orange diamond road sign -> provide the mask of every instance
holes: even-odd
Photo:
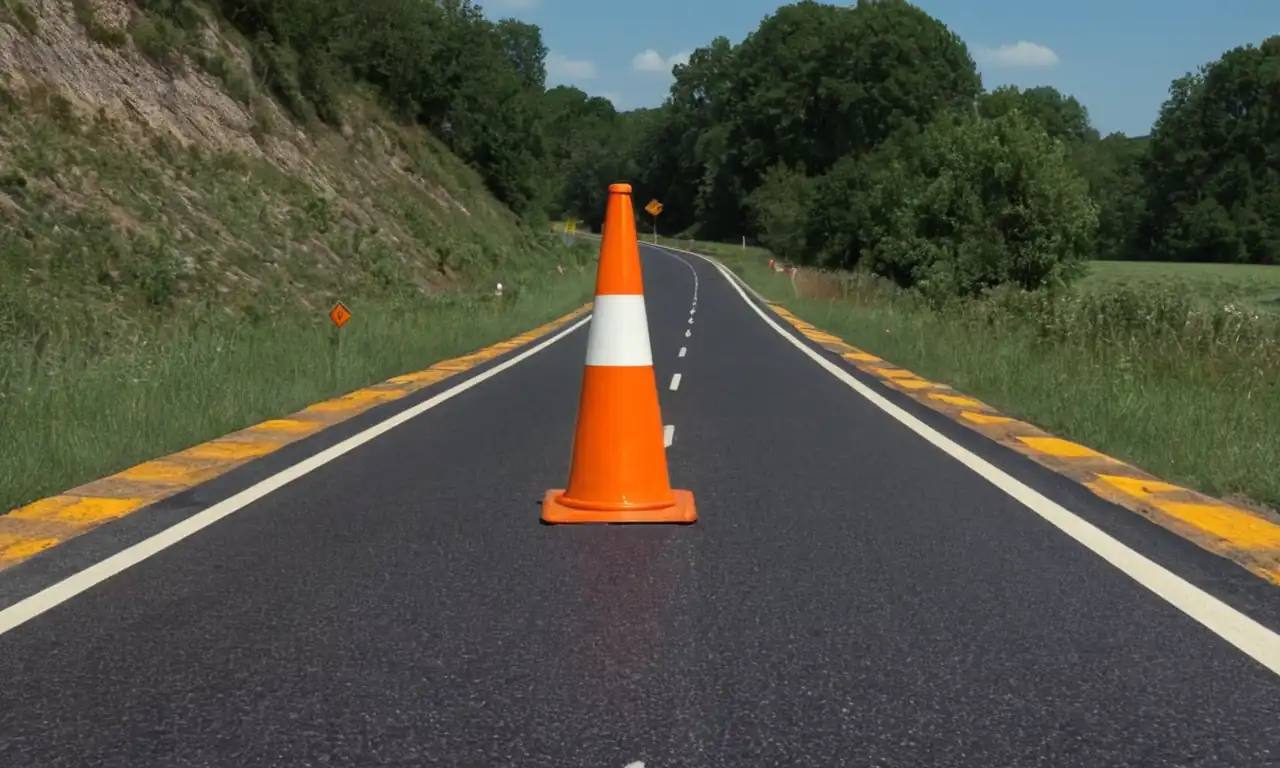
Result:
[[[657,199],[653,199],[645,206],[645,210],[653,216],[657,216],[663,211],[663,206]]]
[[[329,312],[329,319],[339,328],[346,324],[352,316],[350,312],[343,303],[339,302]]]

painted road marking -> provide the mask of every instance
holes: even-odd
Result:
[[[1085,446],[1070,441],[1055,437],[1029,437],[1019,436],[1017,440],[1033,450],[1056,457],[1071,458],[1109,458]]]
[[[977,424],[988,425],[1005,424],[1014,422],[1015,420],[1009,417],[968,411],[961,411],[961,417],[969,421]]]
[[[146,461],[116,474],[91,481],[52,497],[42,499],[0,516],[0,570],[6,569],[52,546],[74,538],[95,527],[172,496],[295,441],[364,412],[378,404],[406,396],[426,386],[466,370],[560,328],[593,306],[589,304],[522,334],[461,357],[437,362],[426,370],[408,373],[328,400],[287,417],[268,420],[163,457]]]
[[[694,318],[691,316],[688,320],[689,325],[694,323]]]
[[[1280,676],[1280,635],[1134,550],[1070,511],[929,426],[832,362],[784,329],[749,298],[734,275],[714,261],[707,259],[733,287],[750,309],[787,341],[833,376],[891,417],[1041,517],[1145,588],[1175,607],[1274,673]]]
[[[64,495],[44,499],[12,511],[7,517],[16,520],[23,520],[35,522],[55,522],[76,525],[94,525],[126,515],[144,505],[147,500],[139,498],[86,498]]]
[[[542,351],[586,325],[592,318],[587,316],[543,342],[420,403],[390,417],[187,518],[172,526],[38,592],[0,611],[0,636],[64,602],[238,511],[284,486],[324,466],[406,422],[442,404]]]
[[[687,338],[691,337],[691,330],[686,330],[685,335],[686,339]]]
[[[674,440],[675,425],[664,425],[664,446],[669,447],[673,444]]]
[[[677,373],[672,376],[672,378],[669,387],[670,391],[677,391],[683,374]]]
[[[852,362],[858,369],[880,378],[881,382],[912,393],[919,402],[972,429],[992,441],[1021,452],[1052,471],[1085,486],[1096,495],[1135,512],[1207,550],[1232,561],[1273,584],[1280,586],[1280,546],[1262,548],[1255,542],[1280,538],[1280,526],[1266,517],[1188,489],[1165,484],[1159,495],[1117,487],[1099,467],[1108,466],[1142,476],[1144,472],[1090,448],[1047,435],[1032,425],[995,413],[987,404],[953,394],[932,394],[925,391],[934,388],[919,378],[894,378],[907,375],[890,364],[871,365],[859,357],[863,353],[833,335],[818,331],[780,305],[767,304],[773,312],[824,349]],[[1164,504],[1194,504],[1192,509],[1175,506],[1172,513]],[[1229,540],[1228,535],[1238,535],[1241,540]],[[944,403],[954,408],[940,408],[937,403]],[[1268,531],[1260,539],[1259,529]],[[1130,485],[1139,480],[1127,477]]]
[[[962,408],[981,409],[984,405],[980,402],[970,398],[955,395],[941,394],[930,394],[929,397],[935,400],[951,405],[957,406]]]
[[[678,353],[678,357],[683,358],[687,355],[687,347],[681,347]]]

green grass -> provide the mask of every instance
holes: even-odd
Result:
[[[0,89],[0,432],[8,446],[0,454],[0,512],[301,407],[511,337],[569,311],[590,299],[593,251],[587,246],[572,248],[527,227],[486,193],[478,175],[423,131],[398,126],[354,95],[350,141],[319,128],[294,147],[308,154],[307,175],[289,172],[261,157],[133,137],[102,116],[76,114],[67,100],[44,88],[19,96]],[[338,299],[352,308],[335,373],[328,309]],[[497,280],[505,285],[502,300],[487,296]],[[261,115],[271,106],[252,93]],[[273,142],[289,141],[285,130]]]
[[[160,343],[147,340],[98,360],[64,360],[47,367],[37,365],[33,357],[0,359],[0,365],[25,372],[23,381],[0,391],[0,433],[6,436],[5,460],[0,463],[0,509],[8,509],[269,418],[281,416],[310,404],[504,340],[568,312],[589,300],[594,270],[579,266],[557,279],[548,278],[528,287],[512,300],[467,298],[446,302],[351,301],[352,319],[342,330],[340,353],[333,347],[334,331],[327,318],[275,318],[262,321],[197,325]]]
[[[1187,290],[1207,303],[1219,306],[1233,304],[1261,311],[1280,313],[1280,268],[1258,265],[1149,262],[1114,262],[1100,261],[1091,263],[1090,274],[1079,283],[1081,290],[1108,290],[1119,286],[1166,287]]]
[[[981,399],[1008,414],[1131,463],[1164,478],[1215,495],[1280,510],[1280,376],[1280,319],[1234,308],[1208,307],[1225,296],[1238,302],[1249,286],[1278,284],[1280,272],[1178,265],[1151,282],[1126,277],[1163,273],[1156,265],[1104,265],[1072,295],[1058,299],[1005,294],[935,312],[908,294],[866,277],[829,277],[821,298],[799,296],[787,277],[769,272],[765,251],[717,244],[696,244],[693,250],[716,256],[770,300],[778,301],[802,318],[896,364]],[[802,281],[801,295],[813,292],[813,285]]]

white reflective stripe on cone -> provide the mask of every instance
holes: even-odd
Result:
[[[586,362],[587,366],[653,366],[646,313],[643,295],[603,295],[595,297],[593,313],[589,334]]]

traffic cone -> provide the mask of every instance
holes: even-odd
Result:
[[[629,183],[610,186],[599,260],[596,290],[567,489],[550,489],[544,498],[542,520],[549,523],[693,523],[697,518],[692,492],[671,489],[645,308],[639,250]]]

